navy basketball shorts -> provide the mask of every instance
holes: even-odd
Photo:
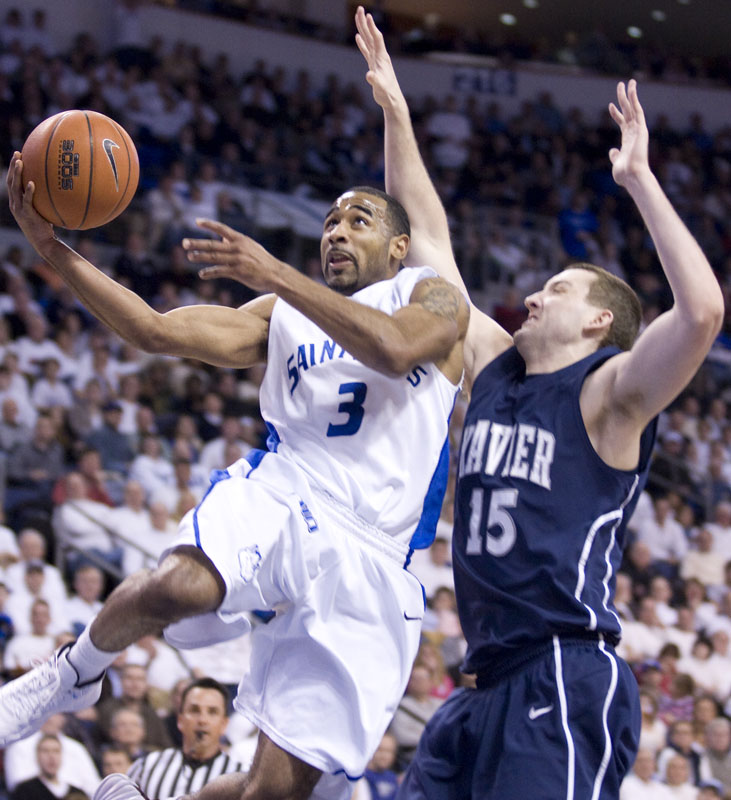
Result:
[[[484,688],[457,690],[427,724],[413,761],[400,788],[397,800],[585,800],[617,800],[621,782],[634,763],[640,732],[640,710],[636,680],[626,663],[603,641],[553,638],[529,660]]]

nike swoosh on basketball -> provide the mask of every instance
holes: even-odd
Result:
[[[530,720],[535,720],[535,719],[548,713],[553,710],[554,706],[553,704],[544,707],[536,708],[533,705],[529,710],[528,715]]]
[[[119,149],[119,145],[111,139],[105,138],[102,143],[105,152],[112,168],[115,180],[115,187],[117,191],[119,190],[118,173],[116,163],[113,152],[113,148]]]

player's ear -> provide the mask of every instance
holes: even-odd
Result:
[[[613,322],[613,312],[607,308],[597,308],[595,313],[587,326],[591,331],[605,335],[609,330]]]
[[[391,237],[389,249],[389,254],[399,261],[401,261],[406,257],[410,244],[410,238],[406,233]]]

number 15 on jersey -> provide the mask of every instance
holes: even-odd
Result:
[[[483,527],[483,515],[486,491],[478,486],[472,490],[470,501],[470,511],[469,534],[466,547],[467,555],[481,555],[485,550],[492,555],[498,557],[506,555],[514,546],[517,535],[517,528],[509,510],[516,507],[518,498],[518,489],[498,489],[489,493],[489,503],[486,522]],[[483,529],[485,533],[485,541],[483,545]],[[491,529],[498,529],[492,534]]]

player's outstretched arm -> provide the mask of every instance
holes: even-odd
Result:
[[[669,404],[689,382],[703,361],[720,329],[724,311],[723,295],[706,257],[672,206],[650,168],[648,157],[648,133],[643,110],[638,98],[636,81],[631,80],[627,87],[621,82],[617,89],[617,104],[609,104],[610,114],[621,130],[621,148],[610,151],[614,179],[630,193],[651,235],[674,298],[673,307],[652,322],[640,336],[630,352],[618,359],[611,394],[614,406],[630,409],[642,425]]]
[[[441,279],[422,281],[416,286],[409,305],[391,315],[352,299],[312,280],[289,265],[277,259],[252,239],[219,222],[200,219],[197,225],[220,236],[220,240],[204,239],[184,239],[183,244],[192,262],[212,265],[200,269],[201,278],[228,277],[259,291],[272,292],[305,315],[361,363],[386,374],[395,376],[407,374],[418,363],[433,362],[440,366],[452,358],[456,347],[460,349],[466,333],[469,314],[467,303],[455,286]],[[392,241],[393,256],[400,262],[407,251],[409,239],[404,235]],[[462,365],[453,380],[459,379]]]
[[[358,7],[355,18],[357,30],[356,42],[368,65],[366,80],[372,86],[374,98],[383,110],[385,135],[386,190],[401,202],[409,215],[411,226],[411,244],[406,264],[431,266],[443,277],[455,284],[468,297],[467,291],[453,255],[446,213],[421,157],[411,122],[408,106],[398,81],[382,35],[370,14]],[[485,314],[473,306],[465,348],[465,367],[469,382],[489,361],[513,343],[511,337]]]
[[[274,298],[258,298],[242,310],[213,306],[188,306],[160,315],[137,295],[114,281],[65,244],[55,237],[53,227],[36,212],[32,204],[34,187],[32,181],[23,192],[21,155],[16,152],[12,158],[7,178],[10,209],[23,233],[39,254],[64,280],[90,312],[121,337],[143,351],[195,358],[219,366],[244,367],[265,361],[269,319]]]
[[[446,213],[424,165],[413,130],[408,106],[395,74],[383,37],[371,15],[366,13],[362,7],[358,7],[355,19],[357,29],[356,42],[368,65],[366,80],[372,88],[374,99],[383,110],[385,126],[386,178],[386,190],[402,203],[409,216],[412,230],[408,264],[433,266],[442,276],[456,284],[467,296],[467,291],[453,256]]]

